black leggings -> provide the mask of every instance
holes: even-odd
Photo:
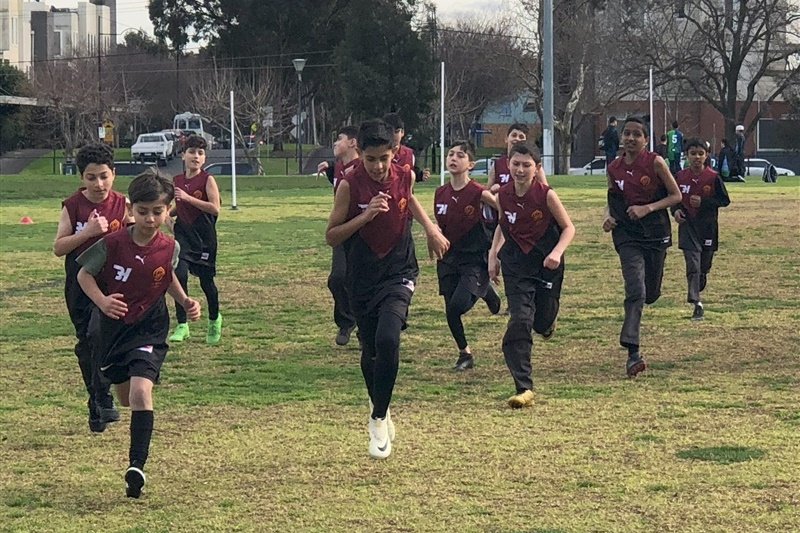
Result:
[[[215,284],[213,275],[210,275],[200,270],[198,277],[199,277],[201,287],[206,297],[208,305],[209,320],[217,320],[219,313],[219,301],[218,290]],[[184,290],[188,295],[188,286],[189,266],[187,262],[181,259],[175,271],[176,277]],[[183,307],[176,302],[176,316],[178,323],[187,323],[187,318],[186,312]]]
[[[389,295],[367,314],[356,318],[362,344],[361,368],[367,389],[374,406],[372,414],[373,418],[384,418],[388,410],[399,367],[399,355],[400,335],[405,326],[408,306],[410,302],[410,290],[408,295],[394,294]]]
[[[447,321],[450,330],[459,350],[464,350],[468,345],[465,334],[463,323],[461,317],[469,311],[477,301],[478,297],[473,294],[465,287],[458,285],[451,294],[444,295]]]

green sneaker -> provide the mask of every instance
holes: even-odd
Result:
[[[190,332],[189,327],[187,323],[179,323],[174,332],[168,339],[171,342],[181,342],[186,339],[190,338]]]
[[[206,338],[206,343],[212,345],[218,344],[220,340],[221,336],[222,317],[220,313],[217,319],[213,321],[209,320]]]

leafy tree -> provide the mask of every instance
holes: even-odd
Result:
[[[0,104],[0,153],[16,148],[18,144],[24,137],[26,127],[31,110],[26,106]],[[30,89],[27,78],[24,73],[11,65],[0,63],[0,95],[13,96],[30,96]]]

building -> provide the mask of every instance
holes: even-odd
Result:
[[[30,73],[34,62],[65,58],[77,55],[94,55],[101,51],[109,50],[115,45],[116,27],[116,0],[93,0],[89,2],[77,2],[76,8],[54,8],[43,2],[15,0],[0,0],[0,60],[5,61],[23,71]]]
[[[536,108],[529,92],[523,92],[516,97],[490,104],[481,115],[479,127],[476,134],[476,146],[481,147],[505,148],[508,128],[512,123],[522,123],[528,125],[530,129],[528,138],[535,141],[541,136],[541,127],[539,117],[536,112]]]

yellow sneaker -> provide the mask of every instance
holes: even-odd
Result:
[[[534,395],[533,391],[529,390],[522,391],[523,392],[510,397],[508,401],[509,406],[513,408],[518,408],[529,407],[533,405],[534,401]]]

